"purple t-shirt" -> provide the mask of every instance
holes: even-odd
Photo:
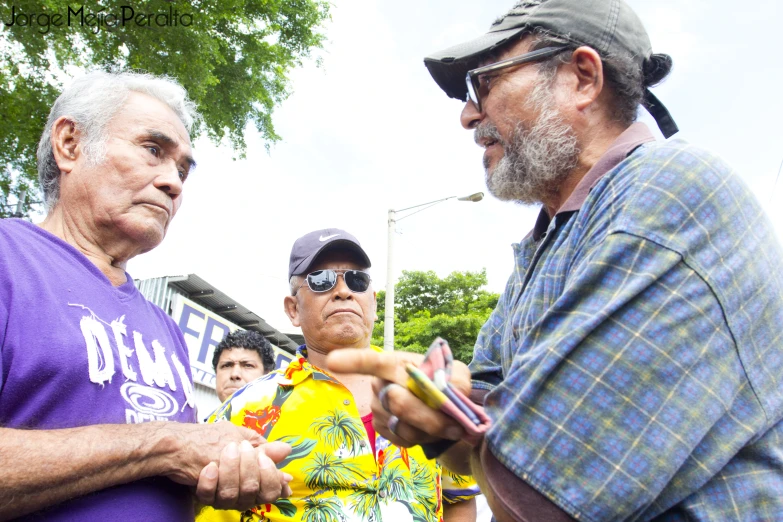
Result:
[[[51,429],[100,424],[136,423],[157,420],[195,422],[195,403],[186,345],[177,325],[161,309],[147,301],[136,289],[131,278],[120,287],[114,287],[98,268],[75,248],[37,226],[21,220],[3,218],[0,222],[0,427]],[[193,521],[192,498],[188,488],[160,476],[110,488],[66,502],[27,516],[25,520],[70,521],[102,520],[145,521]]]

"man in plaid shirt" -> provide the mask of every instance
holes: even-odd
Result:
[[[672,62],[667,55],[653,54],[643,24],[622,0],[539,0],[519,2],[483,36],[424,59],[434,80],[449,96],[467,100],[460,120],[483,148],[488,189],[500,199],[543,204],[534,229],[514,249],[516,266],[497,307],[481,331],[470,370],[456,364],[451,382],[484,406],[493,424],[476,448],[459,441],[440,456],[451,469],[475,475],[498,520],[703,520],[720,521],[783,520],[783,255],[770,222],[746,186],[718,157],[679,140],[656,142],[645,124],[633,123],[640,103],[650,112],[667,138],[678,130],[669,114],[648,88],[667,76]],[[372,403],[377,429],[397,445],[460,440],[463,428],[448,416],[428,408],[405,388],[404,360],[417,361],[412,355],[396,352],[352,359],[337,353],[328,360],[331,370],[376,374],[375,390],[385,398]]]

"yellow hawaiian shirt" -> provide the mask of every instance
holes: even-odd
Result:
[[[305,347],[300,347],[296,357],[285,370],[274,371],[240,389],[210,416],[209,422],[225,420],[253,429],[270,441],[278,440],[291,444],[292,452],[278,467],[293,476],[291,497],[242,512],[201,508],[196,522],[238,521],[367,522],[440,522],[442,518],[442,498],[451,503],[474,497],[480,492],[472,478],[441,472],[441,466],[434,460],[427,460],[420,447],[398,448],[376,433],[374,456],[367,433],[351,393],[329,373],[309,364]]]

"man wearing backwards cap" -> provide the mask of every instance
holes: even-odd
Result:
[[[783,255],[770,223],[739,177],[715,156],[679,140],[656,142],[644,124],[634,122],[639,104],[651,112],[666,137],[678,130],[665,108],[648,90],[672,68],[669,56],[653,53],[643,25],[621,0],[542,0],[520,2],[483,36],[424,59],[434,80],[449,96],[466,100],[460,122],[486,150],[484,157],[488,189],[500,199],[543,205],[534,229],[514,248],[516,267],[496,308],[479,335],[469,371],[456,364],[451,383],[483,403],[493,424],[474,449],[462,442],[452,445],[440,458],[453,469],[475,475],[498,520],[783,520],[783,299]],[[332,353],[327,361],[331,371],[375,374],[374,391],[383,391],[384,401],[372,400],[376,430],[399,446],[461,439],[461,426],[442,413],[429,409],[405,389],[404,353],[367,354]]]
[[[209,420],[227,420],[254,430],[269,441],[286,441],[292,445],[292,454],[279,466],[294,477],[290,484],[293,494],[287,499],[257,507],[244,513],[203,509],[197,522],[253,520],[265,521],[356,520],[379,522],[476,522],[475,497],[479,490],[472,478],[452,475],[433,460],[428,460],[420,448],[405,449],[392,445],[373,430],[370,403],[372,397],[371,378],[365,375],[328,373],[324,370],[326,355],[338,350],[353,353],[377,350],[369,345],[376,317],[376,299],[367,270],[371,265],[369,258],[355,237],[339,228],[314,231],[296,240],[292,248],[288,273],[292,293],[284,299],[285,309],[294,326],[300,326],[306,342],[285,371],[280,370],[254,381],[235,393]]]

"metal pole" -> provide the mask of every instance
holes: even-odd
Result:
[[[395,238],[395,228],[396,222],[400,220],[422,211],[434,205],[450,199],[456,198],[456,195],[397,210],[389,209],[387,223],[388,227],[387,246],[387,280],[385,302],[384,327],[384,350],[389,351],[394,351],[394,318],[395,276],[393,266],[393,250]],[[483,199],[483,193],[479,192],[463,197],[457,198],[458,200],[476,202]],[[420,208],[416,211],[395,219],[395,214],[403,211],[415,209]]]
[[[395,229],[394,210],[388,209],[387,263],[387,280],[385,302],[384,327],[384,350],[389,351],[394,351],[394,302],[395,286],[393,263],[393,250]]]
[[[16,211],[12,217],[21,218],[24,216],[23,211],[26,194],[27,190],[25,189],[21,191],[17,204]]]

